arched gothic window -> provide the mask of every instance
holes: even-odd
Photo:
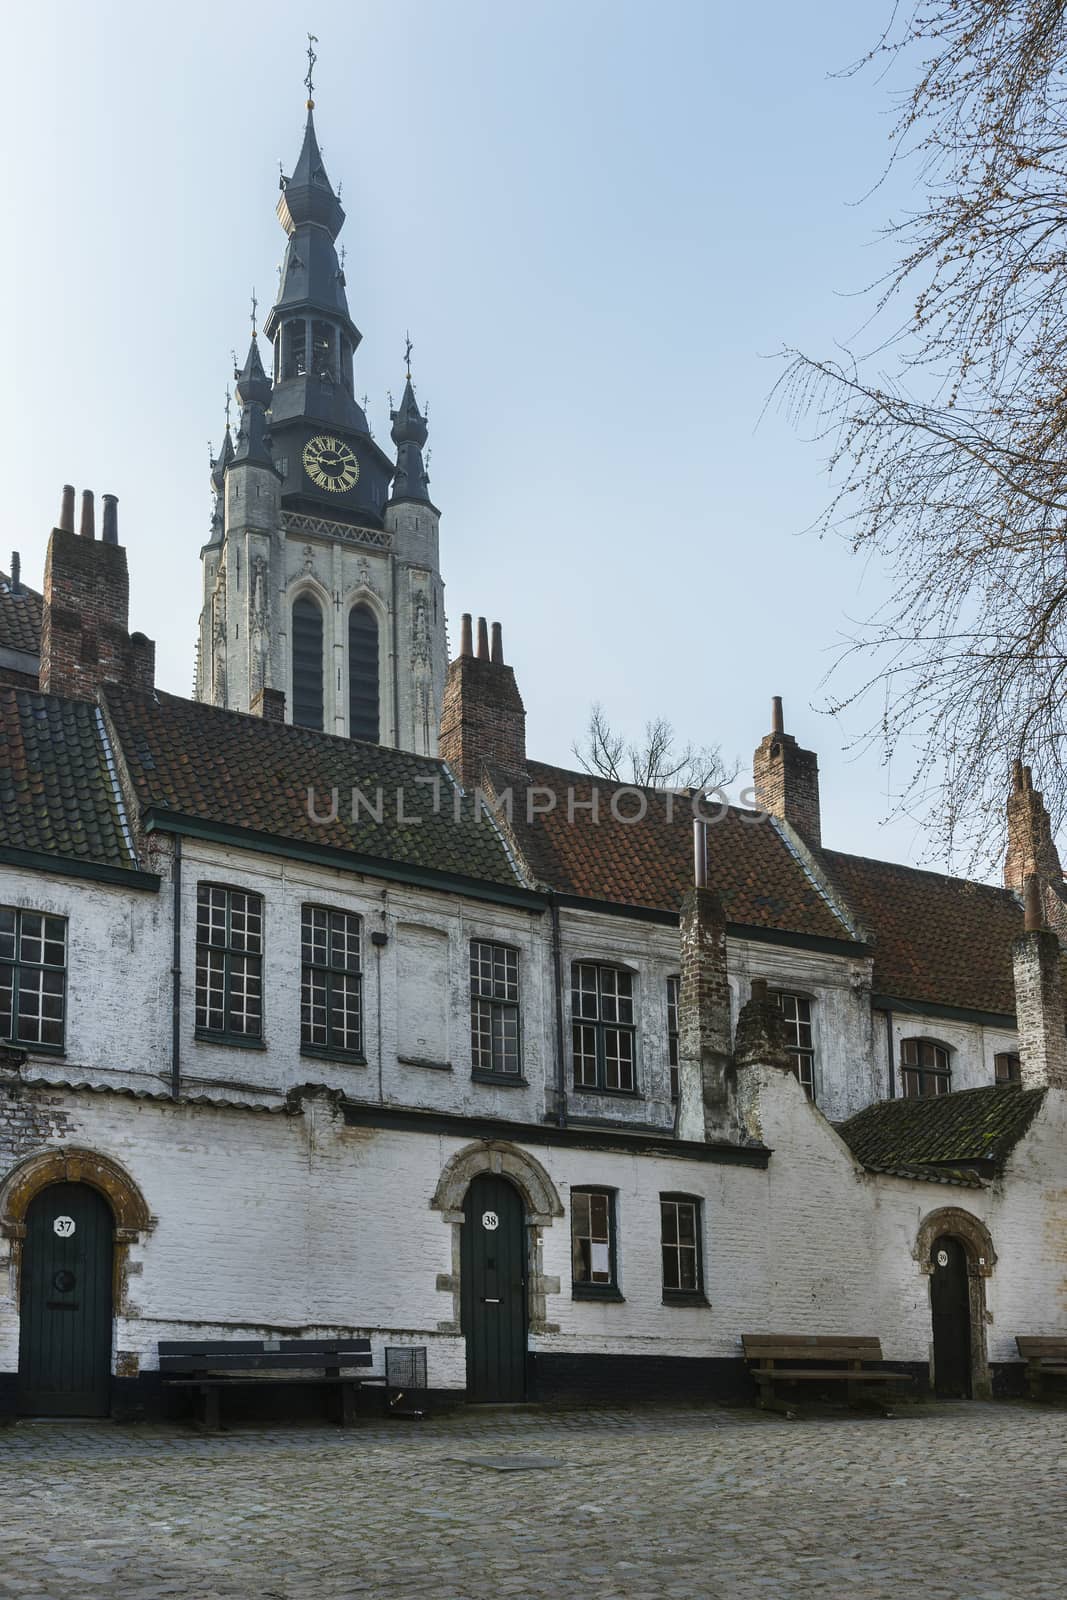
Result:
[[[324,714],[323,671],[323,621],[321,608],[316,600],[308,594],[301,594],[294,602],[292,608],[293,712],[293,724],[322,730]]]
[[[379,629],[376,616],[368,605],[360,603],[353,607],[349,615],[349,732],[351,737],[375,743],[380,741]]]

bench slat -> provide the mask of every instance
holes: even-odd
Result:
[[[867,1368],[849,1370],[841,1367],[824,1369],[776,1367],[766,1368],[757,1368],[754,1375],[759,1379],[772,1380],[784,1379],[789,1381],[820,1380],[833,1380],[858,1383],[889,1381],[912,1382],[910,1374],[883,1371]]]
[[[254,1385],[259,1387],[278,1386],[314,1385],[318,1387],[336,1385],[361,1385],[363,1380],[356,1375],[335,1377],[313,1376],[304,1377],[290,1376],[268,1378],[231,1375],[216,1377],[174,1377],[167,1380],[168,1388],[188,1387],[203,1390],[210,1389],[223,1389],[235,1386]]]
[[[1043,1358],[1047,1357],[1067,1359],[1067,1337],[1037,1336],[1017,1336],[1016,1341],[1019,1354],[1026,1358]]]
[[[374,1358],[368,1353],[339,1350],[319,1353],[291,1353],[215,1355],[160,1356],[160,1371],[165,1372],[190,1372],[220,1370],[271,1371],[345,1366],[370,1367]]]
[[[879,1361],[883,1359],[880,1341],[876,1339],[796,1339],[786,1336],[742,1336],[743,1348],[747,1359],[822,1360],[856,1360]]]

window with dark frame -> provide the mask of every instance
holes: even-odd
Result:
[[[302,908],[301,1049],[363,1060],[361,948],[361,918],[355,914],[307,903]]]
[[[671,1099],[677,1101],[679,1093],[679,1014],[680,977],[672,976],[667,978],[667,1028],[670,1093]]]
[[[635,1036],[632,974],[622,969],[590,963],[574,963],[572,969],[572,1030],[574,1086],[579,1088],[633,1093],[635,1089]]]
[[[471,1033],[473,1071],[497,1076],[516,1077],[520,1074],[518,950],[492,941],[473,940],[470,946]]]
[[[263,901],[260,895],[212,884],[199,884],[197,896],[196,1000],[196,1032],[232,1042],[262,1040],[262,985]]]
[[[949,1093],[951,1086],[950,1058],[947,1048],[927,1039],[903,1039],[901,1043],[901,1079],[903,1098],[931,1098]]]
[[[615,1195],[613,1190],[592,1189],[571,1189],[572,1292],[577,1297],[618,1293],[616,1257],[615,1222]]]
[[[664,1299],[674,1296],[697,1297],[703,1294],[702,1267],[700,1238],[701,1204],[696,1197],[667,1194],[660,1197],[661,1219],[662,1283]]]
[[[60,1051],[64,1046],[67,941],[67,918],[9,907],[0,907],[0,1038],[9,1043]]]
[[[1021,1059],[1017,1053],[1009,1052],[996,1053],[994,1060],[995,1072],[995,1082],[999,1084],[1006,1083],[1021,1084]]]
[[[808,1098],[815,1102],[815,1053],[810,998],[796,993],[778,990],[772,992],[772,998],[782,1013],[785,1029],[786,1047],[793,1062],[795,1073]]]

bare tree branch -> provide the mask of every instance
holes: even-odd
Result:
[[[690,742],[679,748],[674,728],[668,720],[658,717],[646,723],[641,744],[630,742],[612,727],[602,706],[598,702],[591,709],[585,737],[573,744],[572,749],[585,771],[615,782],[653,788],[689,788],[705,790],[729,784],[737,775],[738,767],[727,770],[718,747],[696,747]]]

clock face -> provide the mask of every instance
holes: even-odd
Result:
[[[317,487],[332,492],[342,493],[351,489],[359,478],[359,465],[355,454],[343,440],[331,435],[319,435],[309,440],[305,446],[302,454],[303,466],[308,476]]]

